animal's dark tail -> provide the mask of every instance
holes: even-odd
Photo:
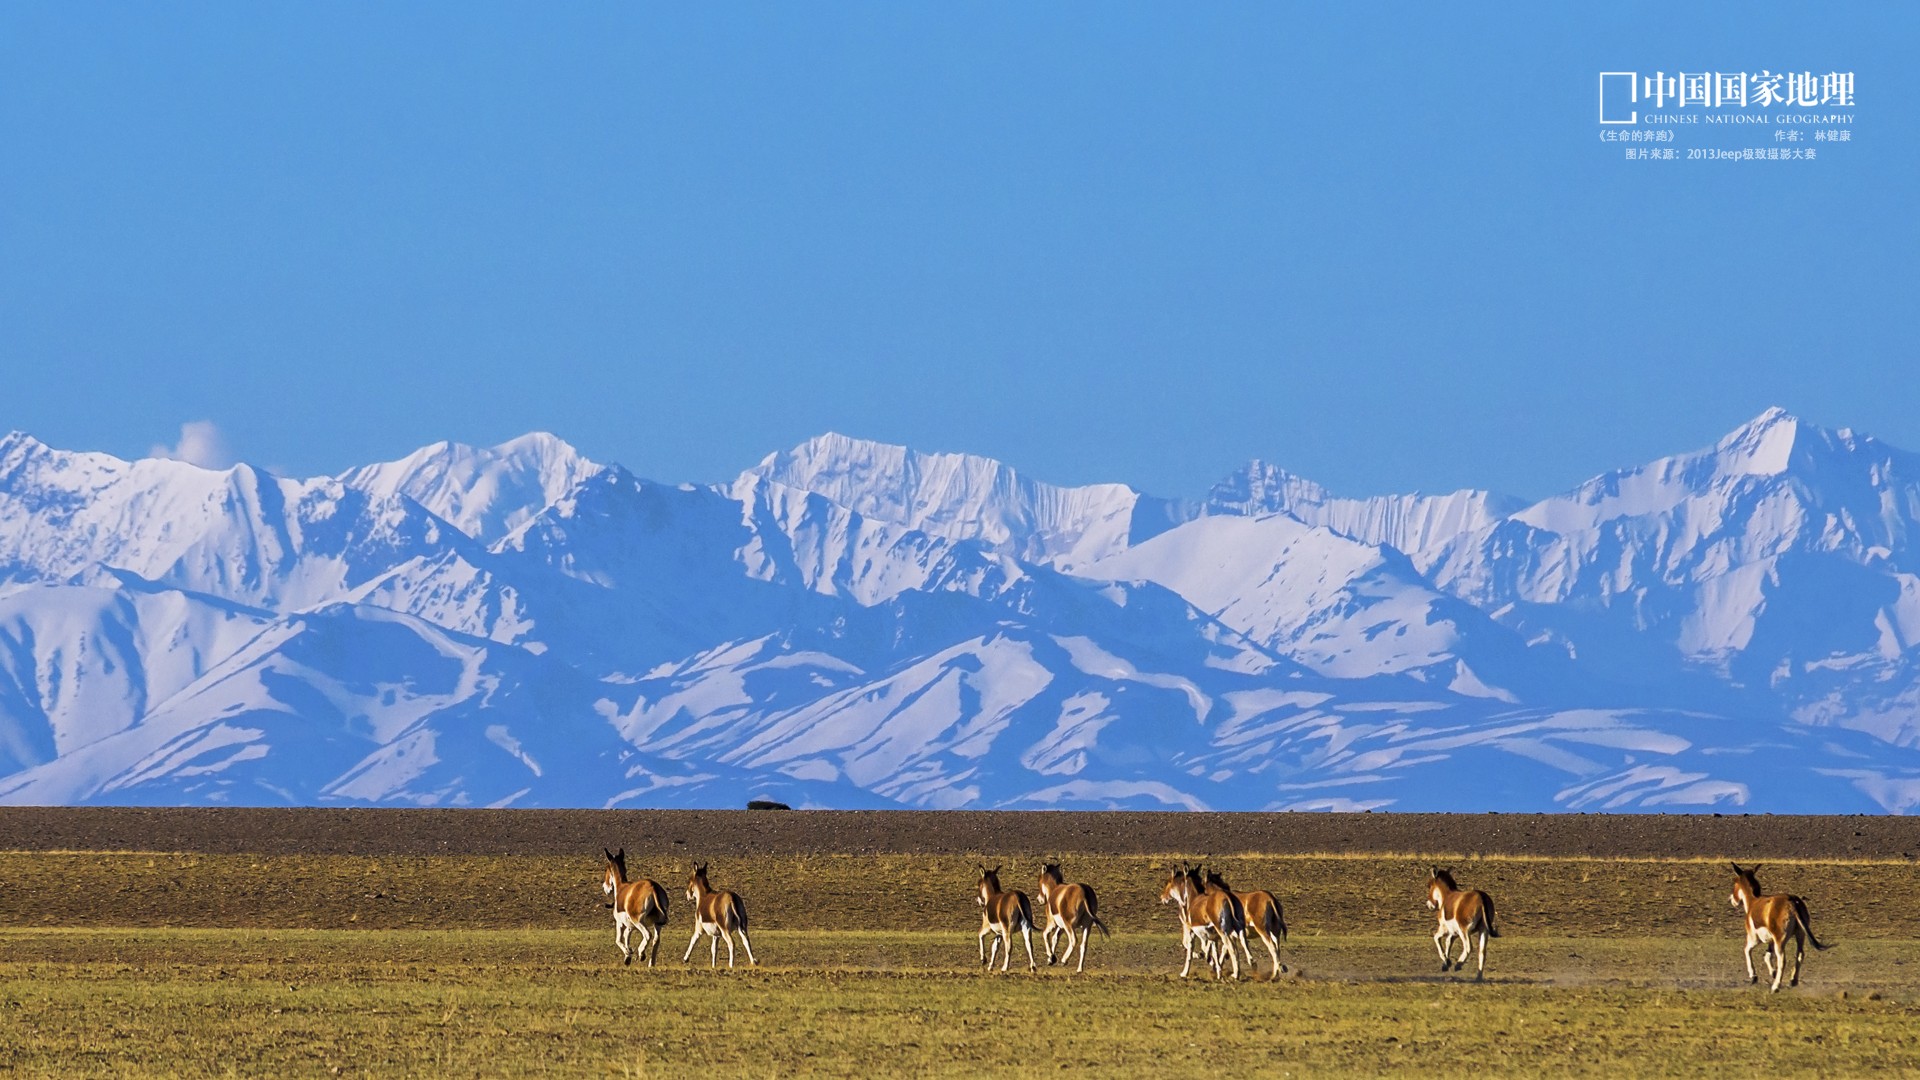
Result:
[[[1815,938],[1805,901],[1796,895],[1789,898],[1795,918],[1810,944],[1817,950],[1824,951],[1831,947]]]
[[[1277,900],[1268,907],[1269,932],[1276,934],[1283,941],[1288,939],[1288,932],[1282,908]]]
[[[1489,938],[1499,938],[1501,935],[1495,923],[1495,912],[1493,903],[1490,897],[1484,898],[1485,924],[1486,931]]]
[[[1230,902],[1226,905],[1225,912],[1226,920],[1230,924],[1222,928],[1231,934],[1244,934],[1247,928],[1245,903],[1236,895],[1229,895]]]
[[[748,931],[748,919],[746,910],[743,902],[737,894],[731,897],[730,907],[738,929],[743,932]]]
[[[1034,926],[1031,913],[1031,906],[1028,896],[1023,892],[1016,892],[1021,919],[1025,925],[1026,929],[1031,930]]]

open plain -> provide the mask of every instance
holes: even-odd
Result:
[[[1911,819],[1645,816],[0,809],[0,1067],[31,1075],[669,1075],[696,1068],[741,1075],[1074,1071],[1129,1076],[1221,1068],[1263,1075],[1394,1074],[1472,1069],[1531,1074],[1695,1074],[1732,1068],[1822,1074],[1920,1070],[1920,823]],[[1004,883],[1031,891],[1040,856],[1061,858],[1070,878],[1094,885],[1113,938],[1091,940],[1085,976],[1054,969],[979,972],[972,888],[978,862],[1003,865]],[[1240,888],[1268,888],[1284,903],[1290,933],[1276,980],[1258,942],[1242,983],[1180,978],[1176,921],[1155,899],[1169,860],[1202,858]],[[1801,986],[1774,996],[1745,982],[1739,916],[1728,906],[1727,858],[1759,863],[1768,888],[1805,895],[1827,952],[1809,953]],[[1502,936],[1490,944],[1487,982],[1439,972],[1420,888],[1435,861],[1496,898]],[[602,846],[626,847],[631,868],[665,883],[674,901],[658,968],[622,967],[599,885]],[[746,897],[761,966],[710,972],[705,945],[683,965],[691,925],[681,889],[692,860],[712,860],[715,883]]]

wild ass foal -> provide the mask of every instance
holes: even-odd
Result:
[[[1058,936],[1065,936],[1066,946],[1060,957],[1061,963],[1074,951],[1076,931],[1078,935],[1078,957],[1077,972],[1084,972],[1085,947],[1091,928],[1098,927],[1107,938],[1111,933],[1097,915],[1097,898],[1091,886],[1078,883],[1066,883],[1058,862],[1043,863],[1038,885],[1038,893],[1046,918],[1046,928],[1043,932],[1043,945],[1051,967],[1055,962],[1054,943]]]
[[[1023,935],[1029,960],[1029,971],[1037,970],[1031,947],[1032,918],[1030,902],[1026,894],[1018,890],[1002,891],[997,874],[1000,866],[988,871],[983,864],[979,866],[981,876],[977,884],[976,901],[982,908],[982,925],[978,935],[983,965],[990,970],[995,953],[1004,943],[1005,951],[1001,971],[1007,972],[1011,956],[1011,934],[1017,931]],[[990,933],[995,935],[991,951],[988,947],[987,938]]]
[[[1752,963],[1752,950],[1757,943],[1767,946],[1763,955],[1772,977],[1771,991],[1778,992],[1786,963],[1785,948],[1790,940],[1795,946],[1793,974],[1789,985],[1797,986],[1806,943],[1811,943],[1815,949],[1825,951],[1829,946],[1818,941],[1812,931],[1805,901],[1801,897],[1785,894],[1763,895],[1756,876],[1759,865],[1744,869],[1731,863],[1736,878],[1729,903],[1744,910],[1746,936],[1743,954],[1750,983],[1758,981]]]
[[[1250,929],[1263,940],[1273,964],[1271,975],[1275,977],[1288,969],[1277,957],[1277,942],[1288,937],[1282,907],[1270,892],[1260,890],[1235,894],[1217,872],[1210,871],[1205,875],[1208,888],[1217,888],[1237,898],[1244,907],[1246,929]],[[1254,964],[1244,931],[1237,938],[1249,966]]]
[[[655,965],[662,929],[667,920],[669,904],[666,892],[659,884],[649,879],[628,881],[623,848],[616,853],[602,848],[608,862],[603,879],[603,893],[612,897],[616,926],[616,943],[623,953],[623,963],[631,965],[635,950],[629,948],[630,936],[636,928],[641,936],[637,953],[645,957],[649,968]]]
[[[1224,963],[1231,960],[1234,980],[1239,978],[1239,957],[1230,944],[1234,935],[1245,933],[1245,908],[1231,893],[1219,890],[1208,892],[1197,869],[1183,865],[1178,869],[1170,869],[1168,879],[1160,894],[1161,904],[1174,904],[1181,923],[1184,960],[1181,977],[1188,978],[1197,943],[1218,980],[1221,976]]]
[[[1478,937],[1478,965],[1476,980],[1484,978],[1485,949],[1487,938],[1500,936],[1494,922],[1494,908],[1490,897],[1483,891],[1460,889],[1448,869],[1434,867],[1427,888],[1427,906],[1437,912],[1438,924],[1433,940],[1442,960],[1442,973],[1452,969],[1463,970],[1468,954],[1473,951],[1473,936]],[[1452,942],[1456,937],[1461,942],[1462,952],[1457,961],[1450,956]]]
[[[694,931],[682,963],[689,961],[695,945],[703,933],[710,937],[710,967],[717,967],[717,945],[722,938],[728,945],[730,970],[734,965],[734,946],[731,934],[737,933],[752,965],[757,965],[748,936],[748,922],[743,900],[734,892],[714,890],[708,882],[706,863],[696,863],[687,885],[686,898],[694,904]]]

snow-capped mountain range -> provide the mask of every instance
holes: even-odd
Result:
[[[0,803],[736,806],[762,796],[801,806],[1234,809],[1910,811],[1920,808],[1920,456],[1770,410],[1709,448],[1605,475],[1536,504],[1485,492],[1346,498],[1258,461],[1194,499],[1155,498],[1119,484],[1055,487],[998,462],[826,435],[775,454],[724,485],[656,484],[538,433],[485,449],[438,442],[401,459],[311,480],[53,449],[18,431],[0,440]]]

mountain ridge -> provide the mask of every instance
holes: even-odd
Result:
[[[1533,502],[1481,491],[1346,498],[1257,459],[1194,499],[1160,498],[1121,484],[1054,486],[987,457],[916,450],[826,433],[715,484],[658,484],[539,431],[486,448],[441,441],[399,458],[313,479],[57,450],[19,431],[0,438],[0,802],[289,803],[323,805],[733,805],[759,794],[806,806],[1603,810],[1698,808],[1907,811],[1920,807],[1920,595],[1913,540],[1920,517],[1920,455],[1771,409],[1707,447],[1612,472]]]

